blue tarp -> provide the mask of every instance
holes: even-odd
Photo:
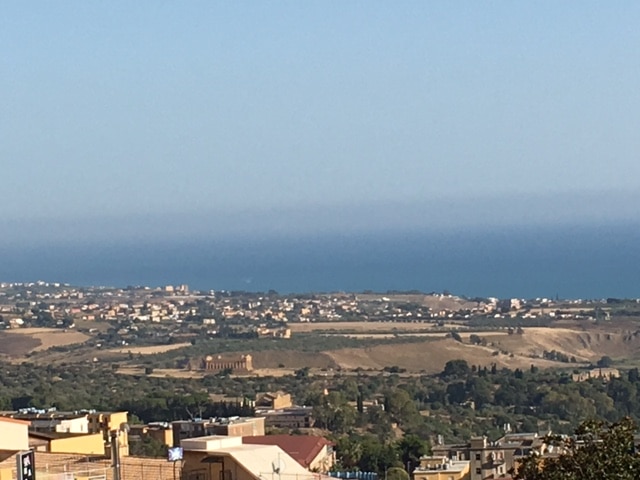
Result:
[[[335,472],[329,472],[330,476],[335,478],[344,479],[365,480],[378,480],[378,474],[374,472],[352,471],[337,471]]]

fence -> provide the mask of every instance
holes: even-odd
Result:
[[[72,471],[64,471],[60,472],[44,471],[37,469],[36,474],[36,478],[39,480],[107,480],[107,477],[112,478],[107,468],[93,468],[89,469],[80,469]]]
[[[113,471],[111,465],[111,461],[102,457],[101,458],[36,452],[36,479],[41,480],[113,480]],[[123,457],[121,461],[120,476],[121,480],[181,480],[181,466],[169,462],[165,459],[130,457]],[[14,458],[10,458],[0,464],[0,469],[8,469],[12,471],[12,478],[16,479],[15,462]]]

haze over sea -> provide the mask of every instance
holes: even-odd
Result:
[[[535,298],[540,297],[578,298],[639,297],[640,225],[611,223],[603,226],[519,226],[465,229],[373,231],[367,232],[333,232],[285,237],[274,235],[228,237],[223,239],[201,237],[164,239],[151,237],[134,241],[105,239],[81,243],[67,243],[56,246],[38,244],[6,245],[1,249],[0,281],[57,281],[80,285],[124,286],[133,285],[157,286],[186,283],[193,289],[264,291],[274,289],[281,293],[306,292],[417,290],[425,292],[440,292],[447,290],[458,295]]]

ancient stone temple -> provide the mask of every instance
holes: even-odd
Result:
[[[208,372],[215,373],[229,369],[235,373],[249,372],[253,370],[252,358],[250,354],[242,355],[208,355],[199,359],[195,359],[189,362],[188,367],[189,370],[203,370]]]

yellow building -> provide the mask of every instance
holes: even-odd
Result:
[[[412,480],[468,480],[470,477],[470,461],[460,460],[452,460],[443,456],[428,456],[420,458],[420,466],[413,471]]]
[[[131,425],[128,437],[129,443],[136,441],[140,441],[146,438],[151,438],[167,446],[173,446],[173,430],[170,423],[153,423],[146,425]]]
[[[293,406],[291,395],[281,391],[276,392],[271,392],[261,393],[257,394],[255,405],[260,408],[279,409],[288,408]]]
[[[129,452],[127,426],[127,420],[128,412],[100,412],[93,410],[83,410],[68,412],[58,411],[54,409],[45,410],[31,409],[17,411],[1,412],[0,415],[3,420],[9,418],[27,421],[31,423],[30,432],[49,433],[83,434],[85,435],[100,434],[103,444],[103,453],[110,456],[110,448],[113,432],[117,433],[120,456],[127,456]]]
[[[76,454],[85,455],[105,455],[105,444],[101,433],[89,434],[57,433],[59,432],[32,432],[28,434],[30,447],[39,452]]]
[[[129,456],[128,432],[126,427],[128,419],[128,412],[100,412],[92,410],[88,412],[89,428],[89,433],[102,433],[104,443],[108,445],[105,449],[105,454],[110,456],[110,446],[112,442],[112,437],[115,432],[118,438],[119,453],[120,457]]]

